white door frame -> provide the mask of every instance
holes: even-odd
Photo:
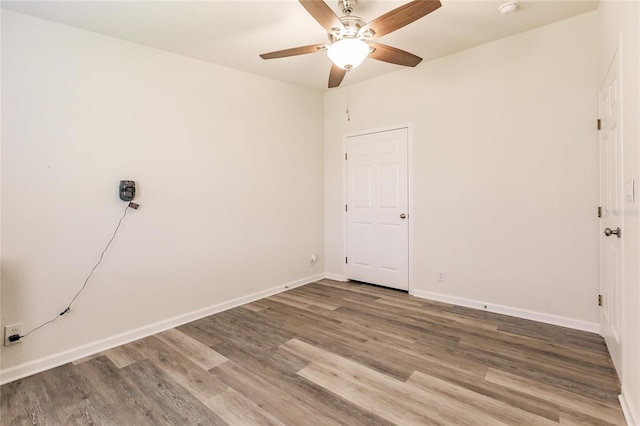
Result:
[[[347,149],[347,141],[349,137],[359,136],[401,129],[407,129],[407,175],[408,211],[408,293],[413,295],[413,216],[413,173],[412,169],[413,157],[412,148],[413,132],[412,123],[406,123],[397,125],[347,133],[343,135],[343,155],[346,155]],[[342,206],[347,205],[347,165],[345,160],[343,163],[343,174],[342,178],[343,186],[343,191]],[[346,257],[347,249],[347,215],[343,208],[343,258]],[[343,270],[342,274],[345,280],[347,279],[346,266],[343,262]]]

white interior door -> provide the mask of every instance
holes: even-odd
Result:
[[[347,204],[346,208],[347,222],[347,252],[345,270],[346,278],[408,291],[409,251],[408,230],[408,128],[347,137],[346,173],[347,181]]]
[[[617,53],[601,87],[599,96],[601,124],[600,137],[600,182],[601,216],[600,223],[601,243],[601,333],[605,340],[617,371],[621,372],[621,322],[623,305],[622,300],[623,258],[623,219],[624,203],[623,194],[622,145],[620,125],[622,92],[619,69],[619,57]]]

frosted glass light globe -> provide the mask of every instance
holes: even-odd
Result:
[[[370,51],[367,43],[358,39],[345,38],[330,45],[327,51],[329,57],[335,65],[346,70],[350,70],[360,65],[368,55]]]

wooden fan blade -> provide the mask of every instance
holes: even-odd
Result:
[[[266,53],[260,55],[261,58],[266,59],[272,59],[293,56],[314,53],[322,51],[326,51],[327,45],[323,44],[312,45],[304,46]]]
[[[334,64],[333,63],[330,72],[328,84],[328,88],[338,87],[341,83],[345,76],[348,70],[341,68]]]
[[[442,6],[439,0],[414,0],[387,13],[373,20],[360,29],[359,33],[363,34],[368,30],[374,30],[374,35],[368,39],[376,39],[399,29],[423,17]]]
[[[414,67],[422,61],[422,58],[403,50],[387,45],[377,43],[369,42],[369,46],[374,48],[375,50],[369,54],[369,57],[378,60],[386,62],[405,66]]]
[[[344,26],[338,17],[324,1],[320,0],[299,0],[302,5],[323,28],[328,32],[332,32],[332,28],[339,28],[340,30],[344,30]]]

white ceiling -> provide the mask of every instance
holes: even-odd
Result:
[[[2,7],[19,12],[240,70],[301,86],[326,91],[330,60],[323,52],[293,57],[263,61],[258,54],[293,47],[328,42],[327,34],[296,0],[158,1],[93,1],[87,0],[57,1],[2,0]],[[414,53],[426,61],[597,9],[598,1],[566,0],[521,0],[518,12],[510,15],[501,15],[497,9],[505,1],[473,0],[442,0],[442,7],[427,16],[376,41]],[[343,85],[361,81],[405,68],[368,58],[359,68],[348,73]],[[360,0],[353,14],[368,22],[386,12],[407,2],[406,0]],[[328,4],[338,15],[337,0],[329,0]]]

